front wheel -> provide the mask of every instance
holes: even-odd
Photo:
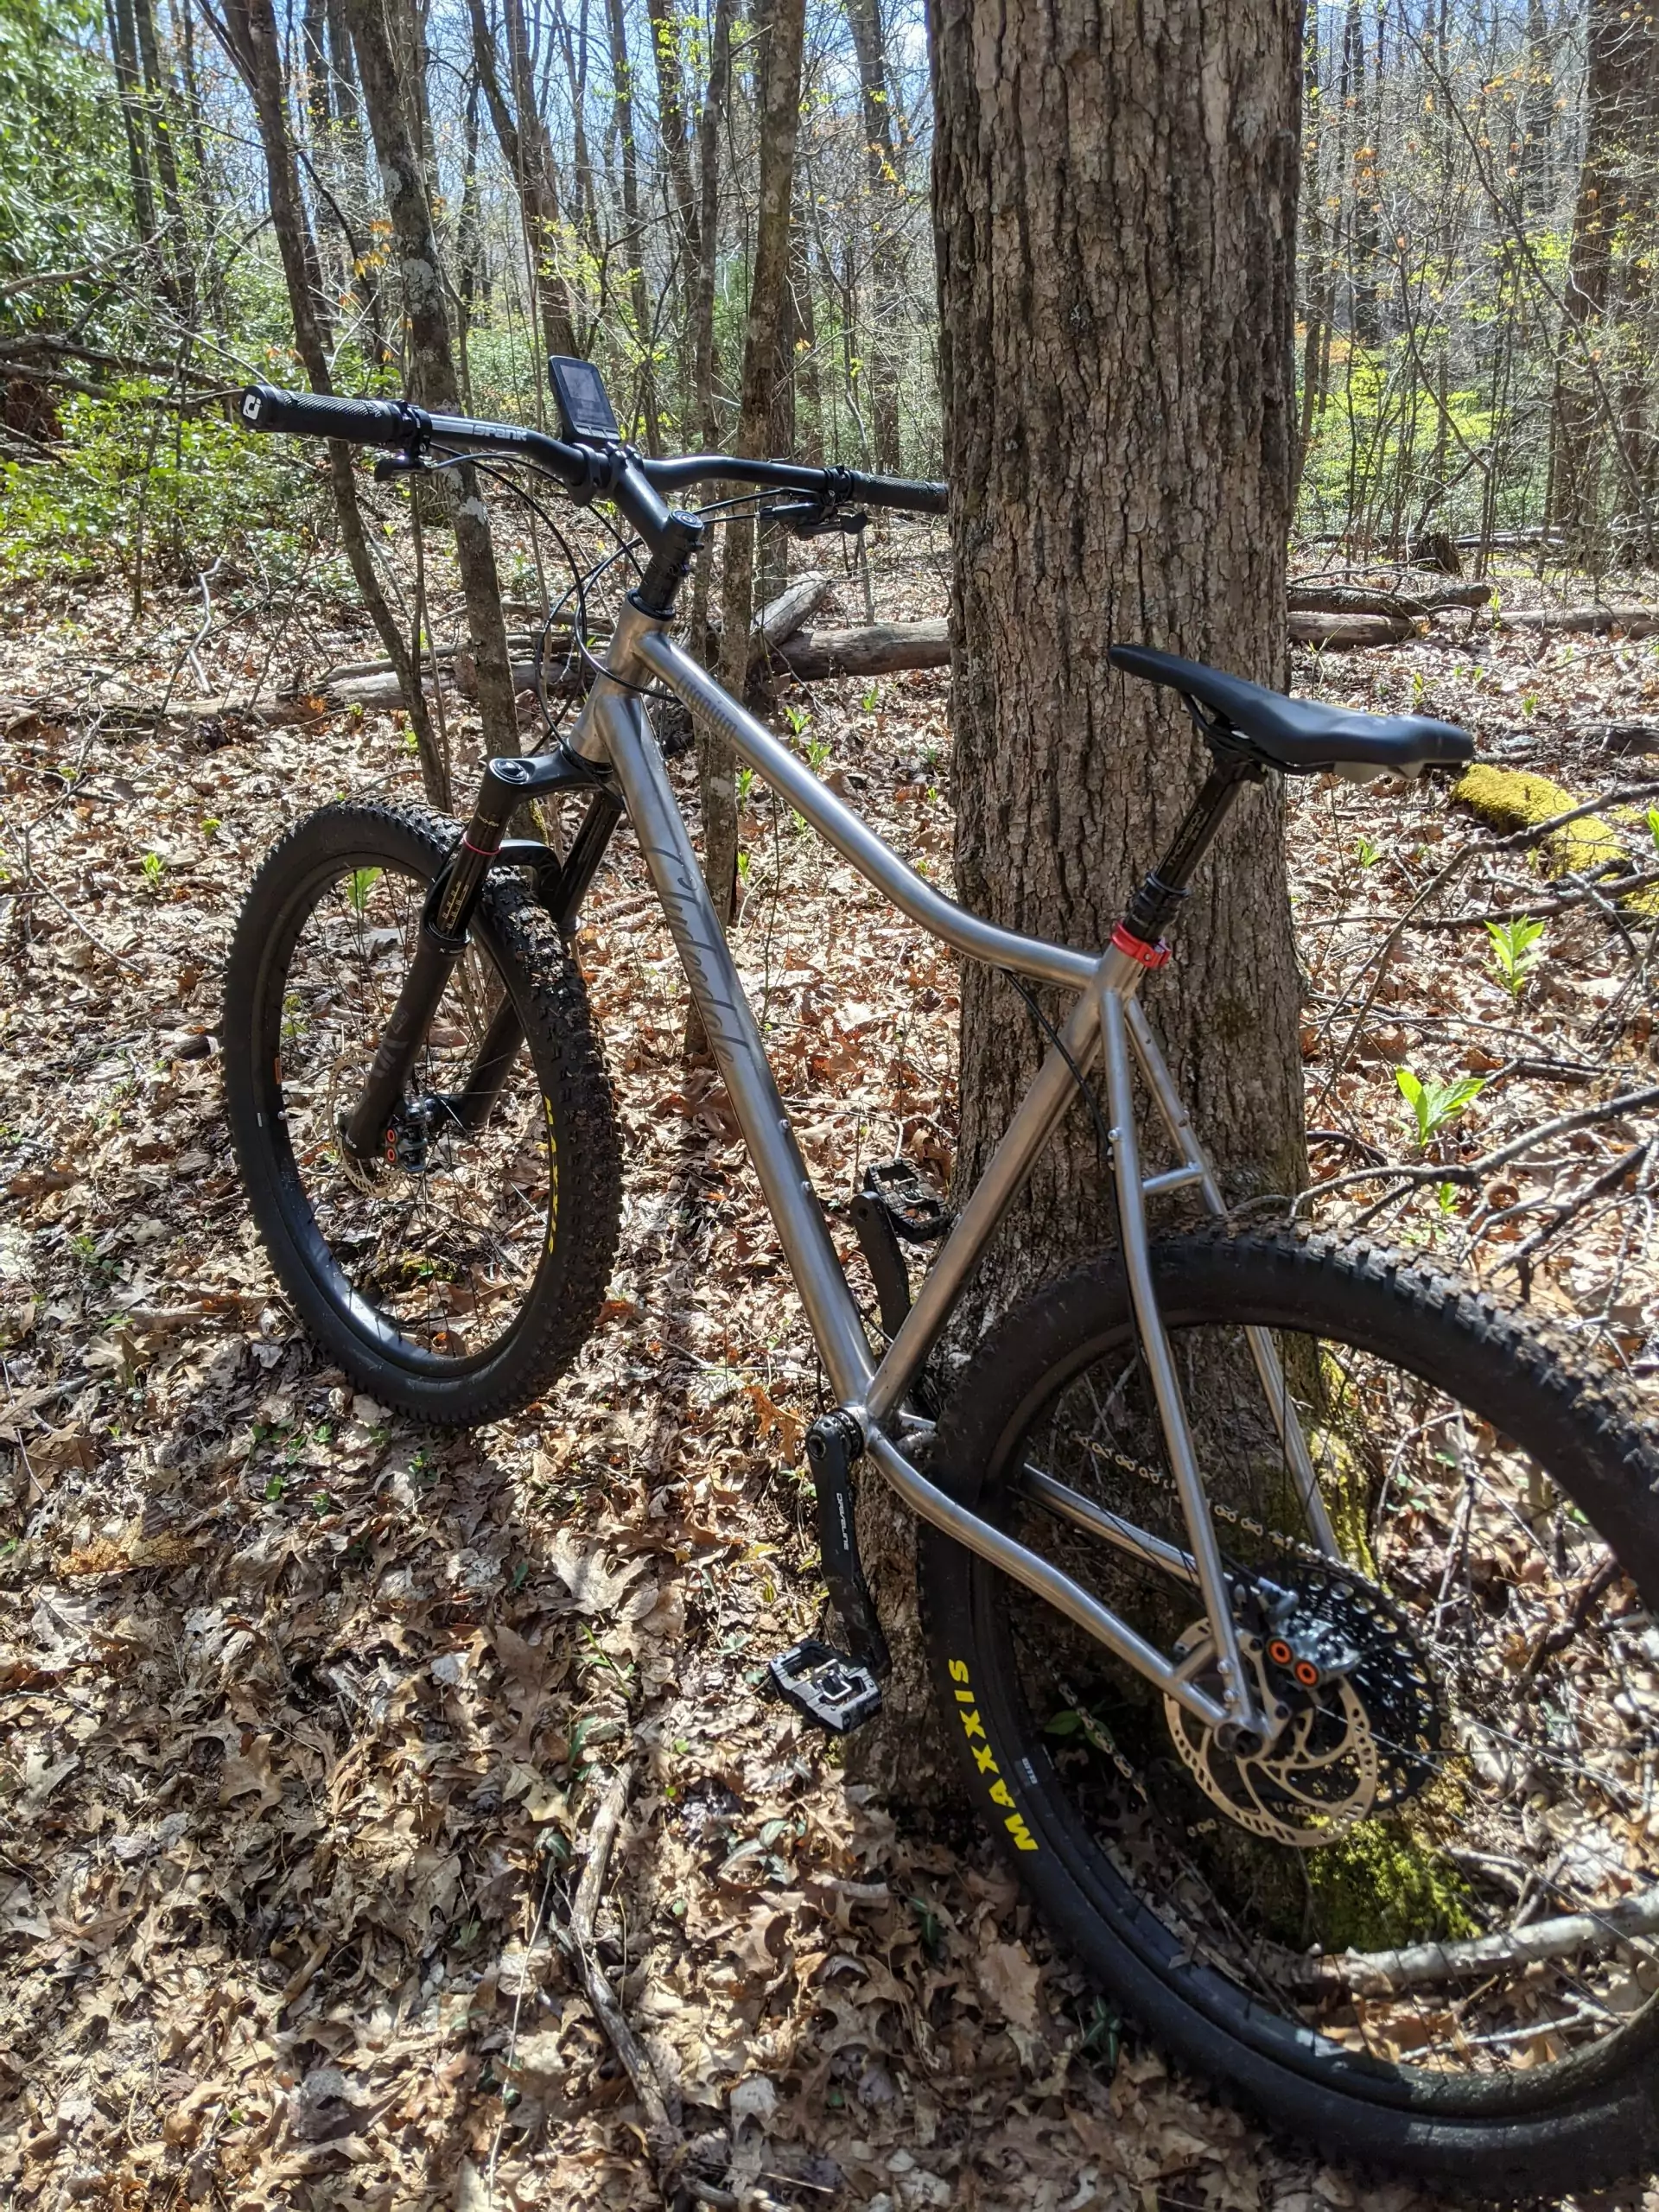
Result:
[[[459,831],[423,810],[338,804],[308,817],[268,856],[243,907],[226,970],[223,1056],[229,1118],[249,1203],[275,1269],[308,1328],[349,1376],[376,1400],[434,1425],[468,1426],[520,1410],[568,1367],[596,1324],[610,1272],[620,1214],[620,1155],[611,1095],[579,969],[521,881],[493,875],[485,887],[467,949],[448,981],[377,1161],[353,1160],[340,1139],[418,943],[426,892]]]
[[[1578,1369],[1534,1319],[1416,1260],[1313,1236],[1201,1233],[1155,1247],[1155,1275],[1256,1688],[1283,1726],[1260,1756],[1231,1755],[1187,1712],[1015,1584],[931,1529],[920,1540],[921,1605],[936,1692],[972,1796],[1055,1936],[1187,2066],[1242,2091],[1269,2120],[1333,2153],[1498,2196],[1581,2190],[1651,2169],[1659,2158],[1659,1450],[1620,1394]],[[1058,1563],[1159,1647],[1204,1670],[1207,1625],[1192,1580],[1168,1564],[1186,1543],[1119,1267],[1103,1259],[1048,1287],[982,1345],[934,1440],[934,1478]],[[1247,1327],[1269,1332],[1343,1555],[1319,1552]]]

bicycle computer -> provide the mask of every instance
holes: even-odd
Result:
[[[550,355],[548,363],[550,377],[561,416],[563,437],[573,442],[601,444],[618,442],[620,431],[598,369],[591,362],[576,358]]]

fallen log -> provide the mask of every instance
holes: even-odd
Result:
[[[1287,619],[1290,641],[1326,651],[1342,651],[1400,642],[1416,634],[1417,624],[1412,620],[1389,614],[1292,612]]]
[[[948,623],[942,619],[913,622],[879,624],[865,627],[804,632],[772,651],[772,658],[799,680],[810,681],[840,676],[872,677],[909,670],[948,667],[950,657]]]
[[[833,579],[825,572],[810,572],[798,578],[760,613],[753,624],[752,639],[754,646],[777,647],[796,635],[820,608],[833,591]]]
[[[1633,639],[1659,634],[1659,607],[1615,608],[1583,607],[1562,608],[1520,609],[1498,614],[1498,627],[1541,634],[1610,634],[1616,631]]]
[[[1420,619],[1452,608],[1477,608],[1491,601],[1491,587],[1476,582],[1414,595],[1402,591],[1369,590],[1350,586],[1293,585],[1288,590],[1287,603],[1290,613],[1338,613]]]

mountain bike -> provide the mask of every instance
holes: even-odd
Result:
[[[1160,651],[1115,646],[1117,668],[1179,694],[1207,748],[1208,771],[1173,840],[1102,950],[1014,934],[963,910],[908,867],[670,633],[680,586],[719,509],[670,505],[693,486],[725,484],[802,534],[858,527],[870,507],[943,512],[944,486],[720,454],[645,460],[622,442],[594,372],[555,360],[562,435],[254,386],[241,401],[247,426],[383,448],[383,471],[513,464],[621,518],[637,573],[569,730],[542,752],[489,761],[464,827],[402,804],[327,805],[289,833],[261,867],[237,928],[227,977],[223,1052],[231,1121],[248,1199],[287,1295],[327,1353],[375,1399],[434,1424],[498,1419],[547,1392],[595,1327],[617,1238],[621,1159],[601,1050],[571,941],[601,855],[625,819],[642,855],[799,1294],[834,1401],[806,1435],[836,1643],[814,1637],[771,1663],[776,1692],[816,1725],[845,1732],[878,1711],[889,1653],[857,1553],[855,1481],[885,1480],[918,1518],[920,1613],[938,1705],[977,1810],[1053,1934],[1123,2014],[1303,2138],[1478,2194],[1563,2190],[1651,2167],[1659,2147],[1659,1777],[1651,1695],[1659,1663],[1659,1452],[1630,1400],[1540,1321],[1415,1255],[1283,1226],[1240,1226],[1174,1084],[1141,996],[1193,874],[1245,785],[1277,773],[1408,777],[1471,757],[1467,733],[1422,716],[1376,717],[1296,700]],[[903,1160],[867,1173],[849,1210],[880,1294],[881,1329],[865,1325],[780,1097],[672,788],[652,717],[660,699],[712,732],[908,918],[960,953],[1073,997],[979,1185],[944,1202]],[[1069,1109],[1098,1112],[1121,1230],[1116,1249],[1060,1274],[969,1349],[943,1405],[929,1366],[988,1241]],[[565,850],[512,831],[525,803],[552,794],[582,809]]]

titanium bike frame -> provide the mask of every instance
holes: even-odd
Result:
[[[605,665],[566,741],[569,753],[615,779],[841,1411],[857,1424],[868,1457],[913,1512],[1042,1598],[1210,1726],[1271,1740],[1278,1723],[1259,1707],[1240,1649],[1228,1580],[1152,1275],[1146,1198],[1191,1187],[1213,1215],[1225,1211],[1222,1192],[1137,996],[1146,963],[1116,942],[1097,957],[1007,931],[970,913],[927,884],[668,634],[666,621],[630,601],[618,620]],[[648,682],[664,687],[702,725],[726,738],[754,772],[904,914],[963,956],[1077,993],[1077,1001],[885,1353],[874,1357],[642,703]],[[1130,1300],[1191,1548],[1186,1552],[1107,1512],[1051,1476],[1031,1471],[1030,1494],[1076,1525],[1198,1590],[1211,1640],[1173,1662],[1065,1572],[952,1497],[915,1465],[894,1436],[928,1430],[904,1402],[994,1233],[1096,1062],[1103,1066],[1118,1216]],[[1271,1333],[1251,1326],[1244,1333],[1317,1544],[1332,1558],[1340,1554]],[[1151,1176],[1142,1171],[1132,1085],[1138,1067],[1181,1165]],[[1213,1650],[1219,1699],[1198,1684]]]
[[[628,813],[839,1404],[869,1458],[913,1511],[1042,1597],[1242,1751],[1277,1733],[1276,1717],[1261,1713],[1242,1658],[1228,1581],[1153,1280],[1145,1205],[1147,1196],[1192,1187],[1213,1214],[1224,1210],[1221,1192],[1136,996],[1146,965],[1164,957],[1154,940],[1243,780],[1261,769],[1198,715],[1216,763],[1176,840],[1098,957],[1007,931],[971,914],[928,886],[666,634],[677,594],[702,537],[702,520],[665,504],[682,487],[721,478],[805,496],[791,513],[810,531],[830,527],[851,500],[942,513],[944,486],[709,454],[656,461],[570,420],[563,441],[525,429],[430,414],[405,402],[359,401],[253,385],[243,394],[238,416],[249,428],[350,440],[386,449],[376,474],[405,474],[473,454],[530,465],[582,500],[613,500],[652,556],[615,626],[606,664],[569,734],[555,754],[490,761],[468,828],[430,887],[417,951],[341,1136],[347,1153],[366,1160],[387,1143],[410,1068],[490,868],[530,867],[556,921],[569,928],[621,808]],[[641,694],[652,680],[729,742],[755,772],[905,914],[966,957],[1077,991],[1077,1001],[883,1357],[873,1357],[645,715]],[[1185,1551],[1108,1512],[1040,1470],[1026,1471],[1029,1493],[1073,1523],[1198,1590],[1211,1637],[1174,1663],[1064,1572],[953,1498],[918,1469],[893,1435],[927,1430],[905,1401],[987,1244],[1096,1062],[1103,1061],[1116,1200],[1130,1300],[1192,1548]],[[1245,1334],[1315,1541],[1332,1558],[1340,1554],[1271,1336],[1253,1326]],[[589,815],[563,862],[542,844],[503,836],[519,799],[571,785],[588,787]],[[517,1015],[504,1003],[493,1022],[465,1091],[447,1104],[464,1127],[487,1116],[518,1043]],[[1180,1158],[1176,1169],[1142,1173],[1132,1084],[1137,1066]],[[1213,1654],[1220,1697],[1199,1686]]]

